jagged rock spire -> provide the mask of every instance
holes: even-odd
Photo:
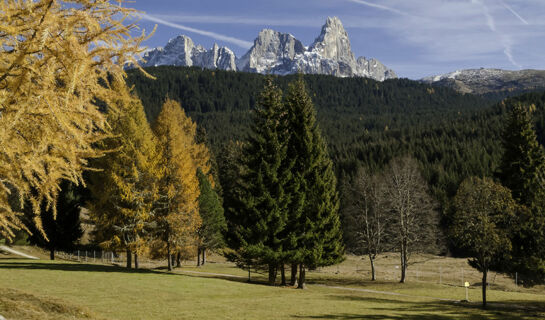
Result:
[[[307,48],[291,34],[278,32],[270,29],[264,29],[259,34],[250,50],[238,60],[232,51],[225,47],[220,47],[215,43],[211,50],[207,50],[201,46],[195,46],[192,40],[186,36],[180,36],[169,41],[165,48],[158,48],[147,53],[145,57],[147,62],[142,66],[170,65],[191,66],[199,66],[205,68],[231,70],[269,74],[290,74],[299,72],[311,74],[325,74],[343,77],[360,76],[372,78],[381,81],[391,78],[396,78],[395,72],[385,66],[376,59],[356,58],[352,51],[348,34],[339,18],[335,17],[329,17],[315,41]]]

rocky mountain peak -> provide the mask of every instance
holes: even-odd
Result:
[[[200,45],[195,46],[194,42],[187,36],[181,35],[169,40],[165,48],[157,48],[147,52],[144,56],[144,60],[143,67],[164,65],[185,66],[198,66],[204,68],[217,69],[215,68],[236,71],[235,54],[229,49],[224,47],[220,47],[215,43],[213,47],[209,50]]]
[[[328,17],[326,23],[322,28],[321,33],[316,39],[309,49],[319,54],[324,58],[338,60],[350,63],[355,63],[355,58],[351,48],[351,46],[348,34],[344,28],[339,18],[335,17]]]
[[[302,54],[305,50],[303,44],[290,34],[282,33],[269,29],[263,29],[255,40],[252,47],[237,63],[238,70],[242,71],[251,72],[265,73],[269,72],[285,62],[293,59],[298,55]]]
[[[268,29],[261,30],[249,51],[238,60],[232,51],[225,47],[221,47],[216,44],[209,50],[199,45],[196,46],[188,36],[179,36],[169,41],[165,48],[159,48],[149,51],[144,57],[145,62],[143,66],[173,65],[178,66],[196,66],[212,69],[235,70],[249,72],[277,74],[283,75],[300,72],[310,74],[324,74],[345,77],[359,76],[372,78],[381,81],[396,77],[394,72],[375,59],[368,59],[361,57],[356,60],[351,48],[349,37],[339,18],[335,17],[328,17],[323,27],[320,34],[311,45],[307,48],[291,34]]]

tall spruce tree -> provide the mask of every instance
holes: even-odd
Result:
[[[543,283],[545,279],[545,237],[542,232],[545,228],[545,214],[544,209],[545,191],[540,180],[540,175],[545,169],[545,156],[542,148],[539,144],[533,127],[530,113],[536,106],[527,107],[519,102],[515,102],[512,106],[502,137],[504,151],[499,171],[499,176],[503,185],[512,190],[513,198],[528,209],[518,211],[518,222],[512,225],[510,231],[513,248],[512,258],[508,267],[512,273],[518,273],[525,285],[531,285],[537,283]]]
[[[221,248],[224,244],[223,234],[227,228],[221,199],[216,192],[209,179],[199,168],[197,174],[199,180],[200,194],[198,199],[199,203],[199,212],[202,222],[202,224],[198,230],[198,246],[197,265],[204,264],[205,262],[207,249],[214,249]],[[202,256],[202,260],[200,260],[201,254]]]
[[[244,185],[243,177],[246,171],[243,161],[243,143],[239,141],[229,141],[222,149],[219,155],[218,160],[219,179],[223,190],[223,203],[224,213],[227,224],[227,229],[225,233],[225,238],[227,246],[236,250],[241,247],[240,237],[238,234],[238,229],[241,225],[244,217],[241,211],[242,206],[241,199],[243,199]]]
[[[28,219],[27,227],[32,233],[29,237],[30,243],[46,249],[50,251],[50,259],[54,260],[55,257],[54,252],[57,250],[69,251],[74,249],[77,242],[83,234],[80,218],[80,210],[86,200],[84,196],[87,191],[81,186],[77,186],[73,183],[65,180],[60,185],[61,189],[56,204],[57,208],[56,217],[51,209],[47,210],[47,206],[45,202],[42,205],[41,218],[43,230],[47,236],[47,240],[43,235],[35,226],[33,219],[34,214],[30,205],[25,205],[25,215]]]
[[[545,168],[545,156],[541,146],[539,144],[533,126],[530,112],[535,106],[529,108],[518,102],[512,106],[506,126],[504,128],[502,136],[502,144],[504,151],[499,170],[499,176],[503,185],[509,188],[513,194],[513,198],[520,203],[529,207],[535,206],[542,196],[542,192],[538,180],[538,173]]]
[[[339,215],[339,199],[336,187],[336,181],[331,160],[328,154],[327,147],[316,122],[315,109],[301,77],[289,85],[285,103],[288,113],[288,127],[289,137],[288,157],[294,160],[292,172],[295,181],[290,185],[291,197],[289,215],[289,241],[296,241],[295,252],[290,256],[291,262],[300,264],[300,272],[298,284],[299,289],[305,287],[305,269],[335,264],[341,260],[344,250]]]
[[[282,93],[270,80],[259,97],[248,143],[244,151],[244,156],[247,166],[247,171],[244,177],[245,185],[244,197],[242,201],[244,218],[243,225],[239,230],[242,237],[241,242],[244,251],[268,266],[269,284],[274,285],[276,279],[277,267],[283,259],[283,242],[281,236],[287,222],[287,208],[289,196],[286,192],[285,187],[290,178],[290,168],[285,165],[287,150],[287,145],[283,135],[286,130],[286,114],[282,102]]]

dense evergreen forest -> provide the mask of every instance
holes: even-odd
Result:
[[[455,193],[462,180],[470,176],[493,176],[499,164],[502,149],[499,137],[508,107],[503,103],[489,97],[460,94],[449,88],[434,87],[406,79],[398,79],[379,82],[364,78],[341,78],[319,75],[303,75],[318,113],[318,122],[328,142],[330,155],[334,162],[341,192],[350,182],[351,178],[359,167],[367,167],[372,171],[379,171],[393,158],[406,154],[414,156],[421,164],[423,174],[444,212],[448,201]],[[204,70],[184,67],[158,67],[145,69],[157,79],[147,78],[138,72],[129,71],[129,83],[133,84],[144,105],[147,117],[151,121],[156,118],[166,97],[179,101],[192,118],[206,130],[212,150],[217,153],[230,140],[240,140],[245,138],[257,95],[263,88],[267,76],[246,73]],[[534,116],[539,139],[542,143],[545,125],[545,93],[529,93],[510,99],[536,105]],[[284,90],[298,75],[286,76],[274,76],[274,81]]]

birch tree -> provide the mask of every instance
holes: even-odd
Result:
[[[398,247],[400,254],[401,277],[400,282],[404,283],[406,280],[406,273],[411,253],[425,249],[431,244],[435,243],[437,238],[438,232],[439,216],[435,209],[436,205],[434,201],[428,193],[427,188],[427,184],[420,174],[418,164],[415,159],[408,157],[393,159],[385,176],[386,187],[385,192],[387,201],[386,207],[391,214],[394,232],[393,237]]]
[[[351,223],[354,230],[356,245],[361,252],[367,254],[369,258],[371,266],[371,281],[376,280],[376,274],[374,262],[377,256],[385,247],[384,243],[390,218],[386,211],[385,204],[384,186],[382,182],[382,178],[376,175],[372,176],[364,169],[360,169],[356,175],[352,184],[351,192],[353,201],[348,208],[350,220],[346,223]]]

